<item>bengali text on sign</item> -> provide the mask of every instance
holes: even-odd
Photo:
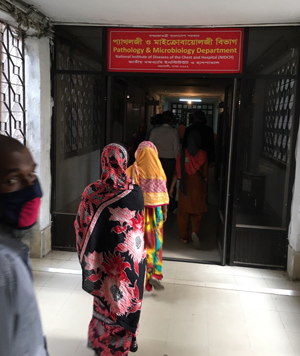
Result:
[[[119,29],[108,29],[108,71],[119,72],[174,72],[182,73],[186,72],[195,73],[240,73],[242,69],[243,29],[188,29],[184,30],[170,29]]]

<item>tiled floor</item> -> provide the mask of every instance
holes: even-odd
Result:
[[[165,261],[163,267],[165,288],[163,292],[146,293],[143,304],[139,338],[139,350],[135,355],[152,356],[300,356],[300,283],[289,282],[284,272],[236,267],[195,264]],[[35,288],[51,356],[92,356],[93,352],[86,348],[87,327],[91,317],[92,305],[92,297],[81,290],[81,279],[80,268],[76,253],[55,251],[42,260],[32,260]]]
[[[201,231],[199,235],[200,239],[201,249],[199,250],[194,249],[192,243],[184,244],[181,242],[177,226],[177,217],[176,212],[168,214],[168,218],[164,226],[164,257],[188,260],[209,261],[209,262],[220,263],[221,259],[216,237],[217,235],[216,227],[217,229],[218,210],[212,206],[208,206],[208,212],[203,215],[202,222]]]

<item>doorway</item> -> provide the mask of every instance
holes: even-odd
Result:
[[[156,77],[152,75],[132,75],[123,76],[117,75],[109,75],[108,82],[109,92],[112,96],[108,100],[107,132],[109,140],[105,143],[117,141],[122,142],[129,148],[131,143],[133,135],[137,133],[141,125],[145,124],[149,128],[151,121],[151,116],[169,110],[173,112],[175,118],[173,126],[176,130],[181,121],[188,127],[192,114],[197,110],[201,110],[205,113],[207,120],[207,125],[213,128],[215,139],[215,161],[210,165],[207,192],[208,212],[203,215],[201,232],[199,237],[200,243],[200,248],[195,249],[191,243],[183,244],[180,240],[177,225],[177,210],[168,214],[168,219],[164,226],[164,259],[194,262],[224,264],[226,263],[226,244],[225,240],[228,236],[231,222],[226,220],[231,218],[229,203],[231,185],[229,184],[231,177],[230,172],[232,153],[233,141],[231,138],[233,134],[234,107],[238,93],[237,88],[239,81],[232,78],[204,78],[185,77],[181,75]],[[115,128],[117,122],[123,129],[121,139]],[[117,97],[124,97],[124,104],[115,105]],[[121,118],[116,107],[126,107]],[[113,93],[123,92],[121,96]],[[183,98],[190,101],[181,101]]]
[[[208,192],[209,203],[217,210],[211,223],[215,228],[214,238],[216,242],[219,259],[208,256],[199,259],[199,250],[196,258],[188,259],[182,255],[181,260],[286,269],[288,230],[295,169],[295,151],[299,119],[299,42],[298,29],[291,27],[245,29],[243,72],[235,78],[228,74],[172,74],[120,73],[107,71],[107,34],[105,29],[98,27],[56,26],[56,38],[61,42],[56,45],[52,71],[54,107],[53,119],[52,166],[53,191],[52,196],[53,237],[52,248],[75,249],[75,237],[73,225],[81,193],[88,184],[99,178],[101,149],[109,142],[120,140],[128,145],[133,135],[143,123],[149,126],[151,116],[163,111],[176,109],[177,118],[189,125],[190,114],[195,110],[194,106],[179,107],[179,94],[174,101],[168,99],[169,94],[182,93],[186,97],[207,96],[201,105],[214,105],[215,116],[210,124],[216,134],[216,164],[211,168]],[[166,225],[166,232],[178,242],[176,235],[176,215]],[[217,102],[210,102],[208,99],[221,83],[221,90]],[[166,258],[173,259],[177,257],[168,252],[168,236],[165,241]],[[203,241],[210,235],[203,220]],[[178,87],[184,87],[186,91],[181,93]],[[185,247],[181,245],[178,250],[182,252]]]

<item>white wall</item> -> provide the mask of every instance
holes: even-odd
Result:
[[[288,259],[288,274],[291,279],[300,279],[300,187],[299,183],[300,179],[300,127],[299,129],[295,155],[296,157],[296,164],[295,181],[293,191],[293,196],[291,210],[291,220],[289,230],[289,236]]]
[[[43,192],[42,202],[40,212],[39,227],[41,232],[40,237],[36,236],[36,240],[33,245],[35,251],[32,252],[34,256],[40,257],[48,252],[51,248],[51,217],[50,212],[51,190],[50,155],[51,137],[51,90],[50,59],[50,47],[48,38],[36,39],[38,38],[26,38],[25,43],[25,74],[26,106],[26,118],[27,122],[26,131],[27,145],[31,152],[37,165],[37,170],[40,180]]]

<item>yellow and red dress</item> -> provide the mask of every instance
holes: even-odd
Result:
[[[169,205],[169,197],[166,184],[166,176],[158,156],[157,150],[154,144],[148,141],[144,141],[139,146],[135,154],[135,161],[133,165],[128,168],[127,172],[134,182],[139,185],[143,193],[144,201],[144,237],[147,254],[146,290],[151,291],[152,287],[149,282],[150,278],[154,278],[161,280],[163,276],[162,271],[163,228],[163,220],[162,205]]]

